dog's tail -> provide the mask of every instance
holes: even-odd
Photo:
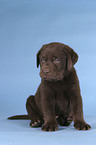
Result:
[[[12,116],[7,118],[7,119],[12,120],[25,120],[23,119],[28,120],[29,120],[29,119],[28,115],[15,115],[17,116]]]

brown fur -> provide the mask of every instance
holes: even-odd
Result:
[[[31,96],[27,99],[26,106],[28,112],[28,116],[31,121],[30,126],[33,127],[38,127],[42,126],[42,130],[45,131],[54,131],[58,129],[58,124],[64,126],[68,126],[73,120],[74,122],[74,127],[79,130],[87,130],[91,128],[84,120],[83,116],[82,99],[81,97],[79,83],[77,75],[74,66],[78,59],[78,55],[77,54],[73,49],[68,46],[61,43],[51,43],[49,44],[43,45],[42,47],[37,54],[37,66],[38,68],[40,64],[40,75],[42,79],[38,89],[35,95],[36,96]]]

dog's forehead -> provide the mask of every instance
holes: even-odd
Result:
[[[41,56],[47,57],[51,56],[49,57],[60,57],[64,56],[64,53],[63,48],[59,47],[48,47],[50,46],[47,47],[42,51]]]

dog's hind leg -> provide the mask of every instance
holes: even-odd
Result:
[[[43,117],[40,113],[40,112],[35,102],[34,96],[30,95],[32,96],[29,96],[26,103],[26,107],[28,114],[28,116],[31,121],[30,126],[33,127],[41,127],[44,122]]]
[[[65,116],[67,117],[63,116],[58,116],[57,119],[58,124],[62,126],[69,126],[72,122],[72,117],[69,117]]]

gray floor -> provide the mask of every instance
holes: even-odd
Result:
[[[5,120],[0,120],[0,145],[36,145],[60,145],[76,145],[74,144],[83,145],[96,145],[96,116],[86,116],[85,119],[92,127],[91,130],[87,131],[80,131],[76,130],[73,126],[73,122],[69,127],[61,127],[60,125],[58,131],[52,132],[45,132],[41,131],[41,128],[33,128],[29,127],[30,120],[9,120],[3,119]]]

